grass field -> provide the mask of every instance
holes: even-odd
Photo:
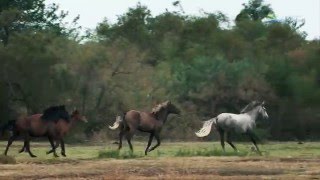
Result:
[[[8,154],[15,159],[16,163],[10,164],[1,164],[7,157],[0,156],[0,179],[54,179],[58,178],[75,179],[210,179],[214,178],[225,179],[299,179],[311,178],[314,179],[320,178],[320,143],[316,142],[306,142],[303,144],[299,144],[292,142],[281,143],[277,142],[270,142],[259,146],[264,155],[260,156],[252,150],[251,144],[240,142],[236,144],[240,152],[236,153],[227,145],[227,152],[223,154],[219,143],[215,142],[163,142],[161,146],[147,156],[143,156],[146,143],[137,142],[133,141],[135,150],[133,154],[129,153],[127,143],[120,152],[116,151],[117,145],[113,144],[85,145],[66,145],[67,157],[54,158],[52,155],[45,154],[49,147],[49,143],[31,143],[32,149],[37,158],[30,158],[27,153],[18,154],[18,149],[22,146],[22,142],[14,142]],[[4,152],[5,142],[0,142],[0,151]]]

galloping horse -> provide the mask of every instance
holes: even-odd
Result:
[[[261,153],[256,143],[256,140],[254,139],[255,135],[253,131],[255,127],[256,123],[255,122],[259,113],[265,118],[268,118],[268,115],[264,106],[264,102],[261,103],[254,101],[249,104],[242,110],[240,114],[224,113],[219,114],[217,117],[211,119],[204,122],[203,127],[195,134],[199,137],[203,137],[209,135],[212,128],[212,124],[214,124],[220,135],[221,146],[225,152],[224,138],[225,132],[227,135],[227,143],[236,151],[238,151],[234,144],[232,143],[230,135],[231,131],[234,131],[238,133],[243,133],[247,134],[259,153]]]
[[[11,121],[11,126],[7,126],[12,133],[12,134],[8,141],[4,154],[7,155],[10,146],[16,138],[22,135],[24,138],[24,143],[23,148],[18,152],[20,153],[25,151],[28,152],[31,157],[37,157],[30,151],[30,136],[35,137],[48,137],[50,143],[52,148],[47,154],[53,152],[55,157],[59,157],[56,153],[56,148],[54,145],[54,140],[59,141],[61,145],[61,150],[62,148],[61,154],[65,157],[65,148],[63,138],[74,124],[78,121],[87,121],[83,116],[81,116],[78,110],[74,110],[71,115],[66,111],[64,106],[55,106],[49,108],[44,111],[44,114],[36,114],[26,117],[19,117],[13,124]]]
[[[109,126],[110,129],[114,130],[120,127],[119,140],[119,145],[118,149],[120,150],[122,147],[122,139],[125,134],[128,143],[130,147],[131,151],[133,151],[133,146],[132,148],[131,140],[133,136],[137,130],[150,133],[148,144],[145,150],[145,155],[159,146],[161,142],[160,137],[160,133],[162,128],[166,121],[169,114],[180,114],[180,110],[174,105],[169,101],[167,101],[160,104],[153,108],[152,112],[144,112],[133,110],[128,111],[124,114],[124,118],[120,116],[117,117],[112,127]],[[157,144],[153,147],[149,149],[150,146],[154,137],[156,138]]]

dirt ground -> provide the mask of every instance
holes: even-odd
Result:
[[[315,158],[311,159],[305,158],[287,158],[231,157],[163,157],[159,158],[144,158],[124,160],[114,159],[80,160],[52,163],[31,162],[27,163],[20,163],[12,165],[0,165],[0,179],[91,179],[214,179],[291,179],[320,179],[320,158]]]

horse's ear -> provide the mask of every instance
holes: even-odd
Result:
[[[264,105],[265,103],[265,101],[262,101],[261,105]]]

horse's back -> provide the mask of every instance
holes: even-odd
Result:
[[[234,124],[236,120],[233,118],[235,114],[229,113],[222,113],[218,115],[217,118],[217,125],[220,127],[225,128],[230,127],[232,127],[230,126]]]
[[[138,129],[142,131],[150,131],[154,129],[160,122],[161,121],[156,120],[154,116],[150,113],[133,110],[131,110],[127,112],[125,118],[126,123],[129,127],[130,128],[134,128]]]
[[[129,111],[125,114],[125,118],[124,119],[127,125],[128,123],[128,125],[135,124],[139,124],[140,118],[140,112],[135,110],[131,110]]]
[[[41,118],[42,114],[36,114],[32,115],[25,117],[18,118],[16,124],[19,130],[26,131],[30,132],[32,135],[37,136],[44,134],[46,131],[46,123],[43,122]]]
[[[222,113],[217,116],[217,124],[224,129],[233,129],[238,132],[246,132],[247,129],[251,127],[251,122],[249,116],[246,114],[240,114],[226,113]]]

